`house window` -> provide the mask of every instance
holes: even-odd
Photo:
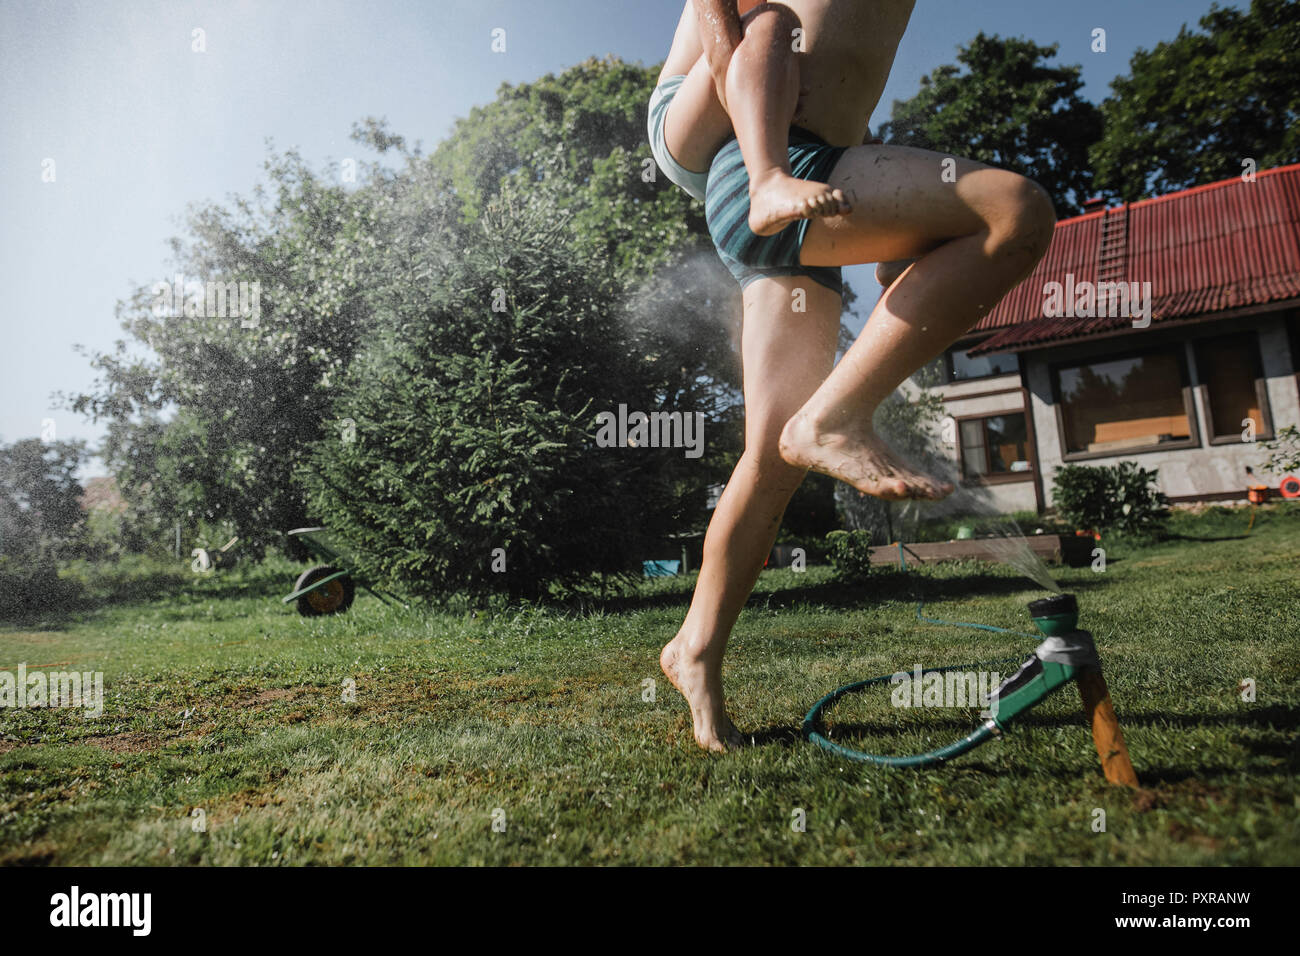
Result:
[[[1235,333],[1197,341],[1194,347],[1197,369],[1207,412],[1207,425],[1211,440],[1217,442],[1240,442],[1250,419],[1256,437],[1271,438],[1271,429],[1266,417],[1266,397],[1257,336],[1253,333]]]
[[[949,381],[952,382],[1018,372],[1019,368],[1018,356],[1013,353],[1005,353],[971,357],[966,349],[953,348],[947,351],[947,367]],[[976,347],[972,344],[970,348]]]
[[[965,419],[960,422],[960,439],[963,474],[966,478],[981,479],[993,479],[1028,474],[1032,469],[1029,453],[1025,413],[1011,413],[1002,415]]]
[[[1055,376],[1065,454],[1104,454],[1192,442],[1191,422],[1180,351],[1172,348],[1056,368]]]

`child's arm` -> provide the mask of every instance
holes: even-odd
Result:
[[[699,35],[705,58],[713,78],[719,100],[726,109],[725,80],[732,55],[741,42],[743,33],[737,0],[693,0],[699,23]]]

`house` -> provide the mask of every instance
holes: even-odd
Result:
[[[1094,201],[1082,215],[1058,222],[1050,249],[1033,273],[938,361],[939,391],[950,419],[944,438],[966,485],[1003,512],[1050,508],[1053,471],[1065,463],[1110,465],[1126,459],[1159,471],[1159,487],[1173,502],[1243,499],[1247,485],[1261,479],[1276,487],[1281,476],[1245,474],[1267,456],[1253,443],[1273,436],[1275,429],[1300,420],[1300,167],[1291,165],[1108,209]]]

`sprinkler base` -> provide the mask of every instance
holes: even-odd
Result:
[[[1138,784],[1101,672],[1100,662],[1092,635],[1077,628],[1078,608],[1073,594],[1060,594],[1028,605],[1033,620],[1045,638],[1026,661],[989,696],[989,708],[981,725],[965,737],[925,754],[894,756],[872,754],[847,748],[830,740],[820,732],[822,713],[839,698],[891,680],[890,674],[846,685],[825,696],[812,707],[804,719],[803,736],[822,748],[847,759],[884,766],[920,768],[945,762],[1003,734],[1010,722],[1071,681],[1078,681],[1087,717],[1107,781],[1136,788]],[[1004,628],[958,622],[956,626],[965,626],[1012,634]],[[935,673],[979,665],[957,665],[948,667],[926,668],[922,673]],[[918,603],[917,618],[923,619]]]

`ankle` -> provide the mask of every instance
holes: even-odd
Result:
[[[805,435],[837,435],[855,439],[864,439],[875,435],[873,420],[879,401],[873,400],[867,404],[857,405],[850,409],[832,407],[802,410],[788,423],[787,428],[793,427],[797,433]]]
[[[771,166],[758,169],[749,175],[749,192],[752,197],[766,189],[778,184],[782,181],[794,178],[791,172],[777,166]]]

